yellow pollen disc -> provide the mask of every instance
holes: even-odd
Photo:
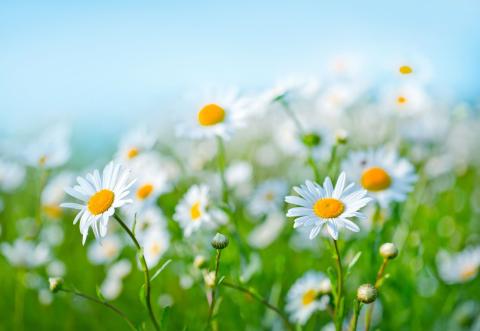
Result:
[[[322,218],[333,218],[337,217],[343,213],[344,209],[344,204],[340,200],[332,198],[323,198],[318,200],[317,200],[313,207],[313,209],[316,215]]]
[[[161,246],[156,242],[152,244],[150,248],[150,253],[153,255],[157,255],[160,251],[161,250]]]
[[[389,174],[383,169],[379,167],[372,167],[365,170],[362,175],[361,180],[361,185],[366,189],[370,191],[381,191],[387,189],[391,184],[391,178]]]
[[[127,157],[128,159],[132,159],[136,157],[139,153],[138,149],[136,148],[131,148],[127,153]]]
[[[39,158],[38,162],[40,166],[41,166],[45,165],[47,160],[47,156],[46,155],[43,155]]]
[[[42,205],[42,209],[45,214],[51,218],[57,219],[61,217],[62,213],[62,209],[57,205],[52,204]]]
[[[307,305],[311,303],[315,300],[316,296],[316,294],[315,290],[311,289],[307,291],[303,294],[302,300],[302,304],[304,305]]]
[[[143,200],[147,198],[152,193],[153,189],[154,188],[152,184],[146,184],[140,187],[139,188],[136,193],[138,199]]]
[[[478,271],[478,267],[474,265],[469,265],[464,268],[460,274],[460,278],[463,280],[467,280],[474,277]]]
[[[404,65],[399,68],[400,73],[406,75],[406,74],[410,74],[414,71],[413,70],[410,66]]]
[[[399,96],[397,99],[397,103],[400,104],[404,104],[408,102],[406,101],[408,101],[406,97],[402,96]]]
[[[103,213],[109,209],[112,205],[114,200],[114,193],[111,191],[107,189],[103,189],[92,196],[88,202],[88,210],[94,215],[98,215]]]
[[[274,194],[271,192],[267,192],[265,195],[265,199],[268,201],[273,201],[274,199]]]
[[[116,246],[110,243],[107,243],[104,247],[104,251],[106,256],[112,258],[110,257],[114,257],[117,251],[117,250]]]
[[[223,122],[223,121],[225,117],[225,111],[223,108],[216,104],[206,104],[198,113],[198,122],[203,126],[211,126]]]
[[[191,206],[190,213],[191,219],[194,221],[201,217],[200,204],[200,202],[196,202]]]

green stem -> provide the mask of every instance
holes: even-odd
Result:
[[[380,282],[383,277],[384,272],[389,260],[385,258],[382,263],[377,274],[375,282],[375,287],[378,289],[380,285]],[[371,321],[375,302],[372,302],[367,309],[365,317],[365,331],[368,331],[371,325]]]
[[[223,280],[222,285],[230,288],[235,289],[241,292],[248,294],[259,302],[266,306],[266,307],[279,315],[282,319],[286,327],[290,330],[294,330],[292,326],[289,322],[288,319],[282,311],[278,308],[271,304],[265,299],[245,288],[225,281],[224,282]]]
[[[312,152],[312,148],[311,147],[308,149],[308,153],[307,162],[312,170],[314,175],[315,182],[320,183],[321,179],[319,170],[316,165]]]
[[[23,330],[23,321],[24,299],[24,277],[25,273],[24,269],[19,269],[17,275],[17,279],[15,291],[15,297],[14,322],[15,330]]]
[[[327,165],[327,173],[332,176],[335,172],[333,171],[333,167],[335,163],[337,154],[337,144],[335,143],[332,147],[331,152],[330,159]]]
[[[356,331],[357,327],[358,319],[360,313],[361,307],[361,306],[360,302],[356,299],[354,301],[354,309],[352,318],[350,322],[350,326],[349,330],[352,331]]]
[[[216,294],[218,282],[218,276],[220,261],[221,254],[221,250],[217,250],[216,255],[216,262],[214,278],[214,283],[212,291],[212,296],[211,303],[209,309],[207,323],[206,330],[211,324],[211,322],[215,305],[216,299]]]
[[[151,299],[151,289],[149,271],[143,252],[142,248],[139,243],[135,236],[129,228],[121,219],[117,214],[114,214],[114,217],[120,225],[127,233],[130,237],[134,243],[137,249],[140,254],[140,260],[144,274],[145,298],[146,303],[149,315],[150,318],[156,330],[161,330],[158,321],[157,321],[152,308]]]
[[[222,186],[222,200],[224,204],[228,205],[229,203],[229,193],[228,186],[225,173],[226,164],[225,155],[225,148],[223,140],[221,137],[217,136],[217,159],[219,172]]]
[[[335,259],[336,263],[338,280],[337,283],[337,289],[335,299],[335,325],[337,331],[341,331],[341,328],[343,320],[343,310],[341,306],[343,291],[343,274],[342,263],[341,258],[336,240],[333,240],[335,251]]]
[[[126,314],[116,307],[109,303],[105,301],[100,300],[96,298],[80,292],[73,290],[62,288],[58,290],[60,291],[72,294],[76,296],[80,297],[93,302],[99,304],[103,305],[114,312],[118,315],[122,317],[132,330],[137,330],[133,323],[128,317]]]

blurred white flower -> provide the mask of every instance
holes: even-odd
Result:
[[[107,264],[113,262],[119,255],[123,247],[122,241],[118,235],[112,234],[100,241],[94,241],[89,245],[88,250],[88,258],[91,263],[96,265],[103,264]]]
[[[52,168],[64,165],[68,160],[70,156],[70,148],[69,144],[70,134],[69,130],[65,127],[60,126],[48,130],[42,135],[38,137],[25,148],[25,159],[27,164],[34,167]]]
[[[82,243],[85,243],[90,226],[96,238],[106,237],[109,218],[115,213],[115,209],[132,202],[132,200],[127,198],[129,194],[128,189],[133,185],[134,181],[127,182],[130,174],[130,170],[122,169],[121,165],[111,162],[104,168],[102,179],[98,170],[86,175],[86,179],[81,177],[77,177],[78,184],[72,188],[66,186],[65,190],[69,195],[81,201],[81,203],[62,203],[60,207],[75,209],[79,211],[73,222],[75,225],[80,219],[80,231],[83,236]]]
[[[143,247],[143,251],[146,262],[148,267],[151,268],[155,267],[158,263],[163,255],[167,250],[170,244],[170,236],[168,232],[164,228],[160,227],[154,227],[149,229],[147,233],[144,237],[141,243]]]
[[[154,146],[157,140],[157,135],[153,132],[144,127],[139,127],[128,132],[122,139],[119,145],[117,154],[117,158],[120,162],[124,163],[128,163],[144,153],[149,152]]]
[[[439,274],[443,281],[448,284],[463,283],[467,282],[475,278],[478,274],[480,266],[480,245],[475,247],[469,247],[461,252],[454,254],[449,253],[445,251],[440,251],[437,256],[437,266]]]
[[[388,151],[382,148],[370,149],[366,151],[352,152],[349,155],[342,163],[342,170],[349,174],[349,179],[359,184],[368,191],[370,196],[374,197],[381,207],[386,208],[393,201],[401,202],[405,200],[409,192],[413,190],[413,185],[417,178],[414,168],[410,162],[405,159],[399,157],[396,152]]]
[[[22,166],[13,162],[8,161],[0,159],[0,190],[7,192],[11,192],[18,188],[24,181],[26,173],[25,168]]]
[[[280,234],[285,225],[285,217],[283,213],[279,211],[275,211],[268,214],[265,220],[251,231],[248,237],[249,244],[253,247],[262,249],[268,246],[275,241]]]
[[[320,272],[309,271],[296,281],[290,289],[287,295],[286,302],[287,300],[286,309],[292,322],[303,325],[306,323],[313,313],[319,310],[325,310],[329,301],[329,296],[322,292],[325,282],[329,281],[327,277],[322,273]]]
[[[48,247],[43,243],[35,244],[34,242],[21,239],[16,239],[13,244],[3,243],[0,245],[0,249],[3,255],[7,258],[8,262],[14,266],[18,267],[31,268],[35,268],[44,264],[48,262],[50,256],[50,252]]]
[[[54,260],[47,265],[47,273],[49,277],[62,277],[65,275],[66,271],[66,267],[64,263],[62,261],[58,260]]]
[[[311,228],[309,238],[314,239],[325,225],[330,235],[334,240],[338,240],[338,229],[344,227],[354,232],[358,232],[360,229],[356,224],[348,219],[354,217],[361,219],[365,219],[365,215],[358,211],[367,205],[372,199],[367,197],[366,198],[367,190],[354,190],[354,182],[346,186],[346,175],[342,171],[334,188],[329,177],[324,180],[323,187],[316,183],[307,180],[304,185],[292,188],[301,196],[287,196],[284,200],[288,203],[301,206],[288,209],[287,217],[295,217],[295,221],[294,228],[305,226]]]
[[[253,194],[248,205],[248,209],[251,214],[258,217],[264,215],[279,211],[283,205],[283,201],[285,196],[288,192],[288,186],[286,182],[282,180],[278,179],[271,179],[267,180],[260,184]]]
[[[238,91],[234,89],[223,91],[211,91],[206,93],[199,101],[196,106],[197,113],[187,121],[177,126],[177,135],[184,136],[194,139],[212,138],[216,136],[221,137],[225,139],[229,139],[236,129],[243,126],[248,112],[249,99],[240,97],[239,98]]]
[[[61,202],[65,199],[65,192],[64,188],[71,185],[74,179],[73,173],[68,172],[62,172],[49,180],[42,192],[41,196],[42,210],[44,214],[53,219],[58,219],[62,215],[62,211],[60,207]]]
[[[41,230],[40,234],[40,238],[42,242],[44,242],[50,246],[57,246],[61,244],[63,242],[64,238],[64,233],[63,229],[61,225],[57,223],[46,223],[48,224],[44,224]]]
[[[117,298],[121,293],[123,289],[122,279],[130,273],[131,269],[131,264],[128,260],[124,259],[117,262],[111,266],[108,270],[107,275],[105,279],[100,286],[100,290],[102,294],[105,298],[109,300],[113,300]]]
[[[159,228],[166,230],[167,226],[166,220],[161,210],[157,206],[153,205],[136,214],[136,220],[135,233],[138,240],[141,241],[148,235],[150,231]]]

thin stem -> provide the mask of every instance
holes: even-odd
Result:
[[[217,250],[216,255],[216,262],[214,278],[214,283],[212,291],[212,297],[209,309],[207,323],[206,330],[210,326],[212,318],[216,300],[216,294],[218,282],[218,274],[220,262],[221,252],[221,250]]]
[[[356,299],[354,301],[354,309],[352,318],[350,322],[350,326],[349,330],[352,331],[356,331],[357,327],[358,319],[360,312],[362,306],[361,306],[360,302]]]
[[[222,281],[221,285],[238,290],[239,291],[248,294],[259,302],[266,306],[266,307],[279,315],[282,319],[285,325],[289,330],[293,330],[293,326],[289,323],[288,319],[280,309],[273,305],[268,302],[265,298],[261,297],[258,295],[245,288],[235,284],[230,283],[226,281]]]
[[[327,165],[327,173],[330,173],[328,174],[333,175],[334,171],[333,170],[333,165],[335,164],[337,152],[337,144],[334,144],[332,147],[331,152],[330,159]]]
[[[337,331],[341,331],[341,328],[343,320],[343,310],[340,306],[343,293],[343,273],[341,257],[338,249],[337,240],[333,240],[336,255],[335,256],[337,271],[338,280],[337,283],[337,289],[335,299],[335,323]]]
[[[385,258],[382,263],[377,273],[377,274],[375,282],[375,287],[378,289],[380,285],[380,282],[383,277],[383,275],[389,260]],[[365,331],[368,331],[371,325],[371,321],[375,302],[372,302],[367,309],[365,317]]]
[[[224,204],[228,205],[229,201],[229,194],[228,187],[226,179],[225,170],[226,166],[225,155],[225,148],[222,137],[217,136],[217,159],[219,172],[222,186],[222,199],[224,203]]]
[[[313,156],[312,149],[313,148],[309,147],[308,152],[307,162],[311,168],[313,172],[315,181],[318,183],[320,183],[321,178],[320,177],[320,173],[318,168],[317,167]]]
[[[130,237],[134,243],[137,249],[140,254],[140,260],[144,274],[145,298],[146,303],[149,315],[150,318],[156,330],[160,330],[160,327],[153,312],[151,301],[151,289],[149,271],[143,252],[142,248],[139,243],[135,236],[129,228],[121,219],[117,214],[114,214],[114,217],[121,226],[127,233]]]
[[[287,101],[283,98],[279,98],[278,101],[282,106],[282,107],[287,115],[288,116],[291,118],[299,133],[299,134],[303,135],[304,134],[304,130],[302,125],[301,123],[295,114],[290,107]]]
[[[19,269],[17,275],[17,279],[15,291],[15,299],[14,322],[15,330],[23,330],[23,326],[22,321],[23,321],[24,299],[24,281],[25,269]]]
[[[58,290],[60,291],[72,294],[76,296],[81,297],[92,302],[103,305],[114,312],[118,315],[122,317],[132,330],[137,330],[133,323],[124,312],[123,312],[118,308],[107,302],[77,291],[63,288],[62,288]]]

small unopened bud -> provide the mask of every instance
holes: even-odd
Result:
[[[342,129],[340,129],[335,132],[335,139],[337,144],[346,144],[348,141],[349,136],[347,131]]]
[[[357,298],[360,302],[368,304],[373,302],[376,300],[377,296],[377,291],[375,287],[373,285],[369,284],[362,284],[357,290]]]
[[[314,147],[319,146],[322,140],[321,136],[317,134],[312,132],[313,133],[308,133],[303,135],[301,138],[304,145],[308,147]]]
[[[381,256],[385,258],[386,259],[394,259],[398,254],[398,250],[394,243],[385,243],[381,245],[379,251]]]
[[[63,279],[58,277],[52,277],[50,278],[49,279],[49,288],[51,292],[55,293],[61,290],[63,283]]]
[[[212,247],[218,250],[221,250],[227,247],[229,243],[229,241],[227,237],[222,234],[218,233],[216,233],[216,234],[211,241],[211,243]]]
[[[320,282],[319,290],[320,294],[327,294],[331,293],[332,288],[331,287],[331,283],[329,279],[325,279]]]
[[[193,263],[196,268],[201,269],[205,268],[207,264],[206,261],[205,257],[201,255],[197,255],[195,258]]]
[[[215,285],[215,280],[216,282],[215,276],[215,272],[211,271],[213,272],[206,272],[204,275],[204,280],[207,287],[213,288]]]

